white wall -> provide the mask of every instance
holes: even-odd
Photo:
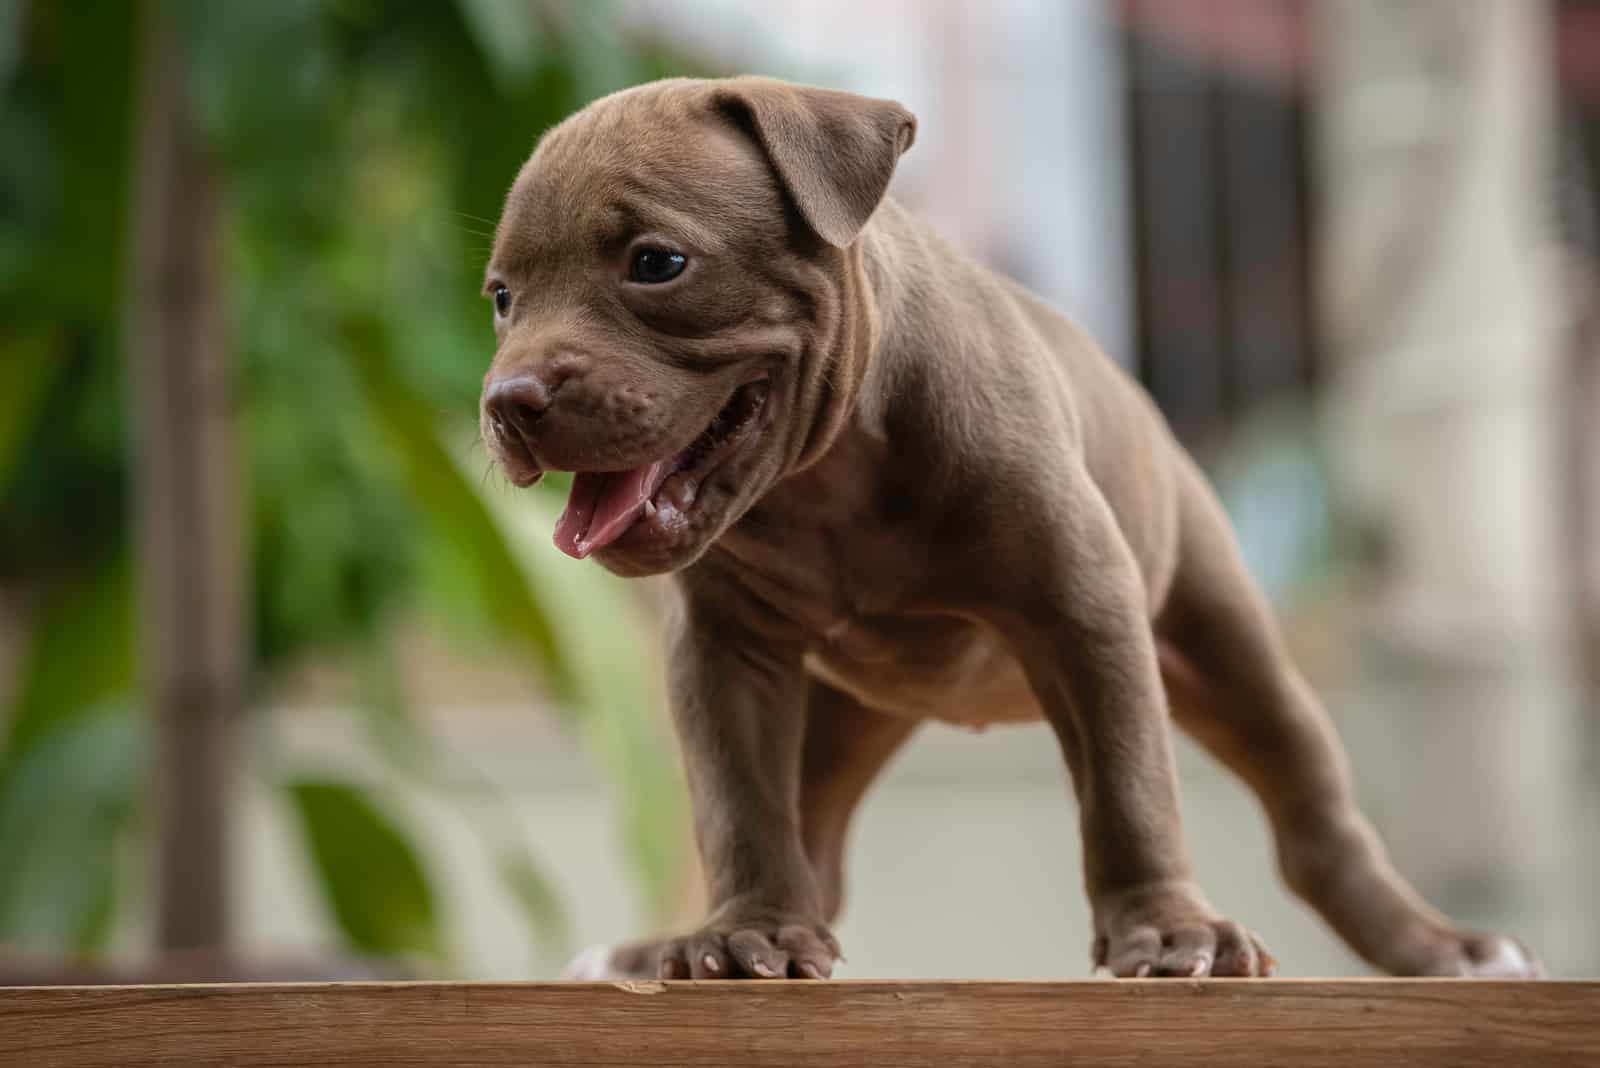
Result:
[[[620,6],[627,18],[738,73],[766,74],[900,100],[920,118],[917,143],[904,160],[894,191],[964,250],[1011,273],[1089,329],[1107,351],[1124,361],[1131,357],[1130,267],[1118,55],[1104,6],[1097,0],[1024,0],[1001,4],[967,0],[628,0]]]

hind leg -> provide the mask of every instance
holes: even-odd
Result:
[[[1173,713],[1180,725],[1246,782],[1263,804],[1272,826],[1280,868],[1292,889],[1318,912],[1355,951],[1376,967],[1394,974],[1516,977],[1537,975],[1539,964],[1518,942],[1502,937],[1461,931],[1428,905],[1392,866],[1377,835],[1355,804],[1346,755],[1322,706],[1290,660],[1269,611],[1242,564],[1224,515],[1196,470],[1187,467],[1182,488],[1182,552],[1173,585],[1157,623],[1162,671]]]
[[[813,681],[808,699],[799,806],[803,843],[823,898],[824,919],[831,924],[837,921],[843,904],[845,855],[849,826],[853,813],[873,781],[918,726],[915,720],[875,712],[827,685]],[[665,936],[616,945],[589,947],[572,960],[563,971],[562,978],[577,980],[649,979],[658,976],[661,953],[675,939]]]

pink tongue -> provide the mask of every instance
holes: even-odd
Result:
[[[559,549],[571,556],[581,559],[621,537],[643,511],[646,503],[659,488],[667,473],[668,461],[661,461],[625,472],[590,472],[575,474],[568,504],[555,527],[554,542]]]

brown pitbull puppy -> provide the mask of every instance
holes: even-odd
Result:
[[[1145,394],[1083,334],[1017,285],[966,259],[884,196],[898,158],[913,142],[915,118],[896,103],[754,78],[661,81],[602,99],[545,134],[510,191],[486,277],[499,345],[483,391],[482,434],[512,482],[526,487],[550,469],[577,473],[555,542],[626,577],[672,572],[676,594],[669,626],[670,692],[712,909],[699,931],[586,955],[572,975],[826,978],[840,952],[829,927],[840,911],[848,821],[875,776],[923,720],[970,725],[1045,719],[1057,735],[1078,799],[1096,962],[1118,976],[1263,976],[1274,962],[1254,936],[1216,912],[1194,880],[1181,826],[1169,720],[1191,732],[1261,797],[1286,881],[1366,960],[1393,974],[1526,976],[1538,965],[1515,941],[1458,930],[1399,877],[1354,801],[1345,755],[1242,564],[1220,506]]]

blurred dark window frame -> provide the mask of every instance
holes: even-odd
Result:
[[[1123,51],[1135,273],[1136,371],[1185,444],[1202,447],[1264,400],[1311,388],[1317,377],[1307,236],[1311,230],[1307,150],[1307,80],[1310,4],[1303,0],[1116,0]]]

